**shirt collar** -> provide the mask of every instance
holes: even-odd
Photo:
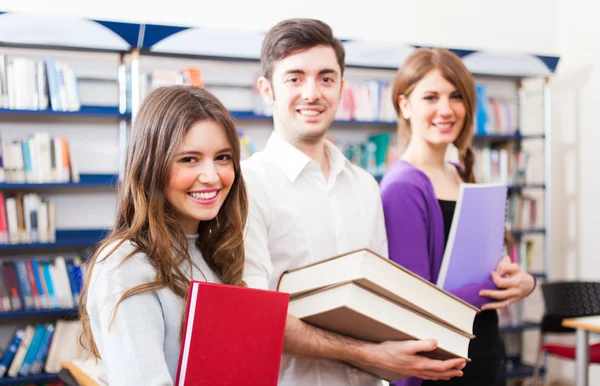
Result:
[[[277,132],[273,131],[264,149],[264,151],[281,169],[293,184],[300,174],[310,162],[314,162],[311,158],[281,137]],[[325,140],[325,146],[329,158],[331,170],[330,173],[336,176],[343,171],[343,170],[350,161],[346,159],[340,149],[328,140]]]

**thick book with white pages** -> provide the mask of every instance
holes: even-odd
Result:
[[[472,335],[474,318],[480,310],[394,262],[367,249],[362,249],[337,256],[285,272],[281,275],[277,291],[289,293],[291,299],[307,293],[340,283],[352,281],[380,295],[430,317]]]
[[[347,336],[366,341],[374,342],[434,339],[438,342],[438,347],[433,351],[421,354],[434,359],[468,358],[469,341],[475,336],[453,328],[379,295],[353,282],[347,282],[321,289],[290,300],[288,313],[312,325]],[[355,366],[389,381],[400,379],[406,376],[385,370],[353,364]]]

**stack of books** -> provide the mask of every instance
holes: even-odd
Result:
[[[433,351],[421,354],[434,359],[468,358],[468,346],[473,336],[473,323],[478,309],[390,260],[367,249],[361,249],[285,272],[281,276],[277,290],[290,294],[288,313],[312,325],[347,336],[366,341],[373,342],[436,339],[439,346]],[[375,368],[352,364],[385,380],[392,381],[406,377],[406,375]]]

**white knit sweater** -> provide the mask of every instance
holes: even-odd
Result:
[[[170,386],[174,384],[180,351],[179,335],[184,306],[184,300],[178,297],[169,289],[148,292],[130,297],[119,305],[114,320],[109,327],[114,308],[123,293],[127,290],[138,285],[152,281],[155,276],[155,271],[144,254],[137,254],[122,264],[123,260],[134,248],[130,242],[125,242],[104,261],[95,265],[92,273],[86,305],[89,314],[93,336],[101,356],[110,386],[133,386],[137,385],[152,386]],[[198,235],[188,235],[189,252],[193,260],[201,269],[202,273],[193,267],[192,278],[196,280],[204,280],[203,274],[209,282],[221,283],[218,276],[209,268],[195,244]],[[104,251],[111,251],[110,247]]]

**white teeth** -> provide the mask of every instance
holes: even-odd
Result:
[[[452,124],[434,124],[436,127],[444,129],[448,129],[452,127],[454,125]]]
[[[300,114],[307,116],[315,116],[321,113],[319,111],[311,110],[299,110]]]
[[[189,193],[193,198],[203,200],[207,200],[211,199],[215,197],[217,193],[217,191],[211,191],[213,192],[203,193],[199,193],[195,192]]]

